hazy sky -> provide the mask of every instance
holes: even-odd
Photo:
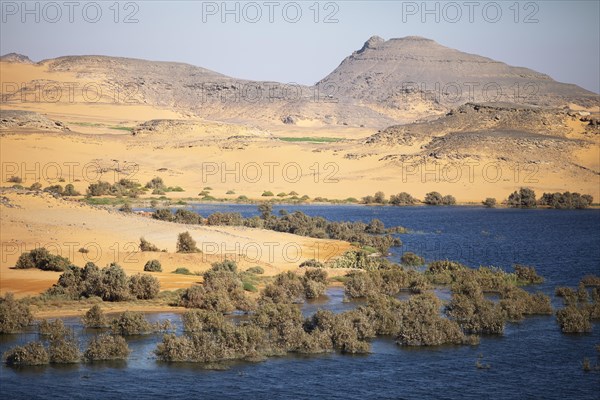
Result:
[[[512,65],[528,67],[547,74],[559,81],[573,83],[600,93],[600,1],[458,1],[454,2],[366,1],[258,1],[254,2],[152,1],[115,2],[111,1],[83,1],[29,2],[1,0],[0,50],[2,54],[13,52],[25,54],[35,61],[66,55],[98,54],[190,63],[238,78],[312,84],[325,76],[353,51],[359,49],[370,36],[379,35],[385,39],[415,35],[431,38],[446,46],[492,58]]]

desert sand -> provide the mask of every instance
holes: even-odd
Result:
[[[172,274],[177,267],[185,267],[194,272],[204,272],[213,263],[226,259],[235,259],[242,270],[258,264],[265,269],[265,275],[273,275],[286,270],[296,269],[303,260],[314,258],[324,261],[337,256],[351,247],[344,242],[310,238],[264,230],[241,227],[216,227],[184,225],[154,220],[143,216],[120,213],[55,198],[46,194],[2,193],[6,199],[1,206],[2,224],[2,259],[0,265],[0,293],[13,292],[18,297],[39,294],[56,283],[60,273],[33,269],[19,270],[12,268],[21,253],[43,245],[51,252],[69,258],[75,265],[82,266],[90,260],[102,267],[114,261],[122,266],[128,275],[143,271],[144,264],[150,259],[158,259],[162,265],[163,272],[152,274],[160,280],[162,290],[185,288],[201,280],[200,276]],[[203,253],[186,254],[176,253],[175,245],[178,233],[189,231]],[[141,236],[167,252],[140,252],[138,247]],[[77,251],[82,247],[90,251],[84,254]]]

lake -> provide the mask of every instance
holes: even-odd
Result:
[[[595,346],[600,343],[600,324],[596,323],[592,334],[565,335],[561,333],[554,316],[527,317],[522,323],[508,323],[503,336],[483,336],[479,346],[449,346],[426,348],[406,348],[397,346],[391,338],[379,338],[372,342],[372,354],[353,356],[337,354],[277,357],[260,363],[233,362],[225,371],[206,370],[195,364],[167,364],[157,362],[152,353],[161,335],[150,335],[128,339],[132,354],[127,362],[19,368],[0,367],[0,392],[3,398],[16,399],[52,398],[56,399],[165,397],[178,399],[201,398],[212,399],[242,397],[251,399],[274,398],[299,399],[303,398],[358,399],[371,398],[402,399],[475,399],[490,398],[599,399],[600,372],[583,372],[581,364],[585,356],[595,363],[600,362]],[[575,286],[585,274],[600,274],[600,210],[544,210],[488,209],[477,207],[370,207],[350,205],[276,205],[273,210],[301,211],[313,216],[319,215],[331,220],[367,221],[376,217],[389,226],[401,225],[410,229],[410,233],[399,235],[405,245],[391,250],[391,259],[397,261],[404,251],[413,251],[430,261],[438,259],[457,260],[470,266],[491,265],[510,270],[515,262],[533,266],[547,281],[532,288],[553,296],[555,286]],[[327,298],[305,304],[302,310],[309,315],[320,307],[338,312],[355,307],[358,303],[343,303],[343,289],[328,289]],[[255,205],[198,204],[189,207],[204,216],[214,212],[239,212],[246,217],[258,214]],[[30,333],[0,336],[0,351],[37,338],[33,329]],[[82,347],[93,333],[84,331],[76,318],[64,320],[82,337]],[[174,314],[148,315],[151,320],[170,318],[181,329],[179,317]],[[490,369],[476,369],[479,354]],[[560,299],[553,298],[553,306],[561,307]]]

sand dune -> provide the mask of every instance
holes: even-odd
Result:
[[[11,270],[20,254],[37,246],[44,246],[54,253],[68,257],[74,264],[82,266],[88,261],[93,261],[100,267],[116,261],[128,274],[142,272],[145,262],[151,259],[159,259],[164,272],[153,274],[160,279],[162,289],[174,289],[188,287],[201,277],[171,274],[178,267],[185,267],[193,271],[203,271],[209,268],[211,263],[227,259],[236,259],[242,270],[255,265],[263,266],[267,275],[273,275],[285,270],[295,269],[303,260],[314,258],[325,260],[340,254],[350,247],[344,242],[315,239],[270,231],[240,227],[214,227],[183,225],[154,220],[146,217],[125,214],[92,207],[42,194],[36,195],[10,192],[1,194],[9,200],[1,205],[2,225],[0,275],[0,293],[13,292],[18,296],[38,294],[54,284],[61,273],[35,270]],[[203,253],[195,254],[174,253],[178,233],[189,231]],[[137,247],[141,236],[168,252],[140,252]],[[90,253],[84,254],[77,251],[82,247],[88,249]]]

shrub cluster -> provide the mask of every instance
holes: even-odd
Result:
[[[135,198],[144,193],[144,190],[138,182],[126,179],[122,179],[111,185],[109,182],[101,181],[89,185],[86,192],[88,197],[101,196],[108,196],[106,195],[121,197],[123,196],[128,197]]]
[[[535,193],[532,189],[528,188],[521,188],[518,192],[516,191],[509,195],[507,202],[507,206],[518,208],[535,208],[537,203],[536,202],[536,197]]]
[[[456,199],[451,195],[447,195],[443,196],[438,192],[434,191],[426,194],[425,198],[423,202],[428,205],[452,205],[456,204]]]
[[[425,262],[424,258],[419,256],[414,253],[410,252],[406,252],[402,255],[401,259],[401,263],[404,265],[411,266],[420,266],[425,264]]]
[[[21,301],[15,300],[13,293],[7,293],[4,297],[0,297],[0,334],[7,333],[14,333],[22,331],[26,327],[32,324],[33,320],[33,316],[28,306]]]
[[[68,259],[58,255],[52,255],[46,248],[42,247],[21,254],[15,265],[15,269],[23,269],[36,268],[47,271],[64,271],[71,265]]]
[[[154,260],[149,260],[144,266],[144,271],[147,272],[162,272],[162,269],[161,264],[159,260],[153,259]]]
[[[255,228],[262,228],[276,231],[317,238],[342,240],[376,248],[385,254],[390,247],[402,245],[400,239],[392,237],[389,233],[396,232],[404,232],[404,229],[386,229],[382,222],[378,220],[374,220],[367,224],[360,222],[333,222],[321,217],[311,217],[299,211],[282,215],[278,217],[272,214],[272,204],[264,203],[258,206],[260,217],[243,218],[240,213],[216,213],[209,215],[204,221],[199,215],[197,221],[195,217],[177,218],[177,213],[196,214],[190,211],[179,210],[174,214],[168,209],[158,209],[151,216],[156,219],[173,222],[190,223],[203,223],[210,225],[245,226]]]
[[[491,198],[489,197],[482,201],[482,203],[483,205],[488,208],[493,208],[496,206],[497,202],[495,198]]]
[[[105,301],[124,301],[132,298],[143,299],[152,299],[158,295],[160,288],[159,280],[150,275],[138,274],[130,277],[126,276],[125,272],[118,264],[114,263],[100,270],[93,262],[88,262],[83,269],[76,266],[70,266],[59,278],[57,283],[46,292],[50,295],[60,295],[72,299],[78,299],[82,297],[98,296]]]
[[[109,326],[109,322],[103,311],[99,305],[95,305],[91,308],[90,308],[82,318],[83,325],[87,328],[105,328]]]
[[[563,333],[583,333],[592,331],[592,321],[600,319],[600,289],[594,286],[590,293],[586,287],[584,281],[590,282],[596,282],[599,277],[592,276],[588,276],[580,282],[577,290],[573,290],[572,288],[564,287],[556,289],[556,295],[562,297],[565,305],[566,306],[557,312],[557,321]]]
[[[140,251],[145,252],[156,252],[160,251],[158,247],[151,243],[146,240],[144,239],[146,238],[141,237],[140,240],[140,246],[139,244]]]
[[[344,283],[346,295],[351,298],[367,298],[382,295],[393,296],[397,295],[400,291],[405,290],[415,293],[420,293],[428,289],[429,285],[423,275],[413,270],[406,270],[397,266],[391,266],[384,269],[364,271],[355,271],[351,272],[347,275],[348,279]]]
[[[249,311],[255,307],[247,297],[244,291],[243,284],[237,272],[237,266],[235,262],[227,260],[220,263],[214,263],[211,269],[207,271],[203,274],[204,281],[202,285],[194,285],[183,292],[180,297],[179,302],[180,305],[188,308],[198,308],[223,313],[229,313],[236,310]]]
[[[85,359],[90,361],[126,360],[128,358],[130,351],[126,341],[122,336],[117,336],[106,333],[97,336],[91,339],[88,345],[88,347],[84,354]]]
[[[266,286],[260,298],[261,303],[269,302],[278,303],[300,303],[307,299],[317,298],[325,293],[327,278],[327,272],[322,269],[311,269],[306,270],[302,277],[290,271],[282,273],[276,276],[274,282]]]
[[[548,206],[552,208],[561,209],[585,209],[592,205],[593,201],[593,197],[586,194],[582,195],[576,192],[566,192],[562,193],[544,193],[540,199],[538,204]]]

